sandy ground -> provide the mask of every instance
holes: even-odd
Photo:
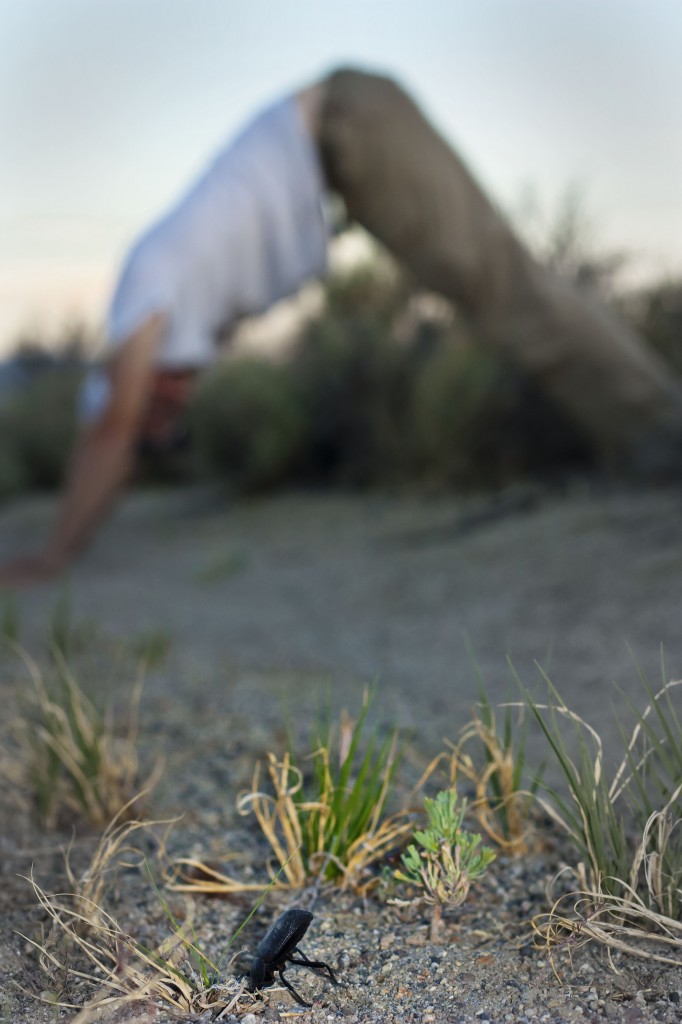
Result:
[[[195,800],[211,805],[217,836],[233,819],[213,807],[217,790],[230,805],[243,777],[231,770],[227,755],[237,742],[258,755],[281,738],[285,716],[304,735],[327,694],[334,708],[357,708],[364,685],[376,683],[375,716],[409,730],[416,766],[440,750],[465,722],[477,692],[472,649],[493,700],[515,694],[505,660],[509,655],[523,680],[541,696],[544,691],[536,663],[543,667],[574,709],[587,717],[618,750],[618,736],[612,701],[625,706],[612,681],[639,703],[642,693],[635,660],[658,682],[663,649],[667,678],[682,678],[682,490],[600,491],[578,486],[560,495],[521,489],[498,499],[433,499],[299,495],[235,504],[212,490],[139,492],[126,503],[71,574],[69,590],[73,621],[79,626],[81,660],[97,649],[99,671],[90,682],[103,688],[116,684],[118,670],[105,662],[118,639],[130,650],[154,639],[169,650],[161,665],[149,673],[145,694],[143,746],[161,745],[170,765],[160,788],[159,804],[170,810],[191,780]],[[635,996],[625,1005],[579,1001],[571,989],[557,989],[538,965],[535,980],[538,1020],[676,1020],[678,1003],[664,995],[682,987],[680,975],[647,980],[659,1003]],[[415,999],[394,1017],[335,996],[332,1009],[313,1011],[312,1019],[397,1020],[533,1020],[537,1013],[514,1004],[465,1004],[448,1016]],[[33,499],[0,510],[0,559],[25,550],[43,535],[54,509],[51,499]],[[51,617],[65,585],[59,583],[24,592],[18,597],[21,641],[32,654],[42,658]],[[2,831],[6,873],[25,872],[36,852],[56,845],[19,816]],[[2,665],[7,708],[13,706],[23,684],[6,653]],[[8,1000],[4,1020],[39,1020],[38,1013]],[[6,899],[4,938],[17,925],[17,902]],[[427,974],[441,955],[428,948],[424,955]],[[550,998],[555,1009],[543,1019],[540,1006]]]
[[[530,686],[537,676],[534,663],[542,665],[573,706],[607,729],[611,719],[609,683],[614,680],[631,695],[639,691],[633,656],[656,679],[663,647],[669,676],[682,676],[682,490],[520,498],[519,503],[535,506],[518,514],[483,498],[466,502],[296,496],[249,504],[224,504],[210,491],[140,494],[130,500],[71,574],[70,593],[74,617],[94,620],[113,634],[128,637],[153,630],[167,630],[171,641],[167,671],[201,686],[226,667],[299,679],[283,691],[294,708],[304,704],[321,679],[334,680],[334,700],[347,704],[365,682],[378,682],[386,717],[412,725],[427,743],[439,740],[445,728],[456,729],[476,692],[467,638],[494,697],[508,692],[507,655]],[[44,532],[52,511],[51,501],[36,500],[8,508],[0,516],[0,558],[31,546]],[[58,583],[21,596],[22,640],[30,651],[41,641],[63,585]],[[234,700],[263,702],[250,684],[231,693]]]

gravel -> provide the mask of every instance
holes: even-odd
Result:
[[[472,500],[292,497],[220,510],[209,492],[137,494],[74,573],[71,588],[74,622],[74,660],[79,678],[124,704],[135,650],[155,633],[169,640],[168,654],[146,679],[140,748],[145,764],[161,749],[168,763],[153,800],[154,814],[185,813],[170,835],[172,853],[202,852],[216,860],[228,849],[242,856],[231,870],[261,876],[268,854],[251,821],[236,814],[235,797],[250,782],[254,761],[269,749],[283,750],[289,726],[297,743],[307,743],[319,703],[357,708],[363,686],[380,678],[374,719],[400,722],[411,734],[405,772],[411,780],[465,721],[477,687],[462,633],[467,632],[495,701],[510,692],[503,658],[509,652],[522,670],[540,659],[574,705],[613,743],[618,739],[606,688],[613,677],[635,698],[639,686],[626,639],[653,677],[663,641],[668,676],[682,676],[680,519],[682,496],[678,491],[593,493],[579,489],[512,504]],[[545,885],[569,854],[561,837],[544,826],[541,849],[516,862],[500,856],[461,909],[447,914],[440,945],[430,944],[427,908],[389,904],[381,888],[367,899],[334,890],[269,897],[242,934],[252,949],[274,917],[290,904],[312,908],[315,918],[302,946],[308,956],[328,961],[338,972],[340,988],[293,966],[286,975],[315,1006],[303,1011],[279,985],[241,1003],[240,1022],[285,1020],[369,1022],[617,1022],[670,1023],[682,1021],[682,970],[614,954],[612,966],[601,948],[575,944],[559,950],[552,964],[533,944],[528,921],[548,909]],[[63,853],[72,833],[43,834],[6,784],[1,792],[0,1023],[45,1024],[72,1019],[76,1011],[61,1011],[32,999],[50,985],[26,937],[37,938],[46,924],[23,876],[32,869],[45,889],[64,887]],[[140,874],[125,870],[111,886],[110,904],[125,931],[151,946],[168,935],[168,920],[153,889]],[[249,910],[249,898],[195,899],[195,933],[208,955],[219,955],[228,937]],[[0,555],[20,548],[45,527],[53,507],[41,498],[0,512]],[[61,589],[55,585],[20,595],[21,641],[42,662],[51,612]],[[6,651],[2,658],[3,741],[26,684],[26,674]],[[120,1019],[178,1021],[160,1007],[139,1007]],[[76,867],[85,866],[94,841],[78,833],[71,856]],[[63,995],[85,999],[85,987],[66,987]]]

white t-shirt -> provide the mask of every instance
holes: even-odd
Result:
[[[218,334],[241,316],[260,313],[326,270],[329,233],[323,210],[324,186],[318,153],[293,95],[264,110],[221,152],[181,201],[140,237],[127,256],[110,308],[107,331],[109,348],[122,344],[152,313],[164,312],[170,323],[159,352],[158,365],[167,368],[199,367],[214,359]],[[82,393],[81,412],[89,420],[100,412],[107,398],[107,385],[102,373],[91,372]]]

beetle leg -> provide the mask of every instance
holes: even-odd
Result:
[[[293,951],[298,953],[302,959],[298,960],[288,957],[288,962],[300,966],[305,966],[315,971],[324,970],[328,972],[329,979],[333,984],[338,986],[340,984],[334,974],[333,970],[327,963],[320,961],[310,961],[304,953],[296,946]]]
[[[304,1001],[303,999],[284,976],[284,967],[278,969],[280,979],[283,984],[290,992],[298,1004],[307,1008],[311,1008],[312,1004]]]

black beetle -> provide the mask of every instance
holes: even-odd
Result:
[[[310,961],[297,946],[307,931],[313,918],[313,913],[295,907],[284,912],[270,927],[257,947],[252,959],[250,971],[250,992],[268,986],[274,982],[274,973],[278,972],[281,981],[301,1006],[310,1007],[299,995],[284,976],[287,963],[307,967],[316,972],[323,969],[328,972],[328,977],[335,986],[339,984],[331,967],[326,963],[319,961]],[[291,953],[297,953],[301,959],[295,959]]]

